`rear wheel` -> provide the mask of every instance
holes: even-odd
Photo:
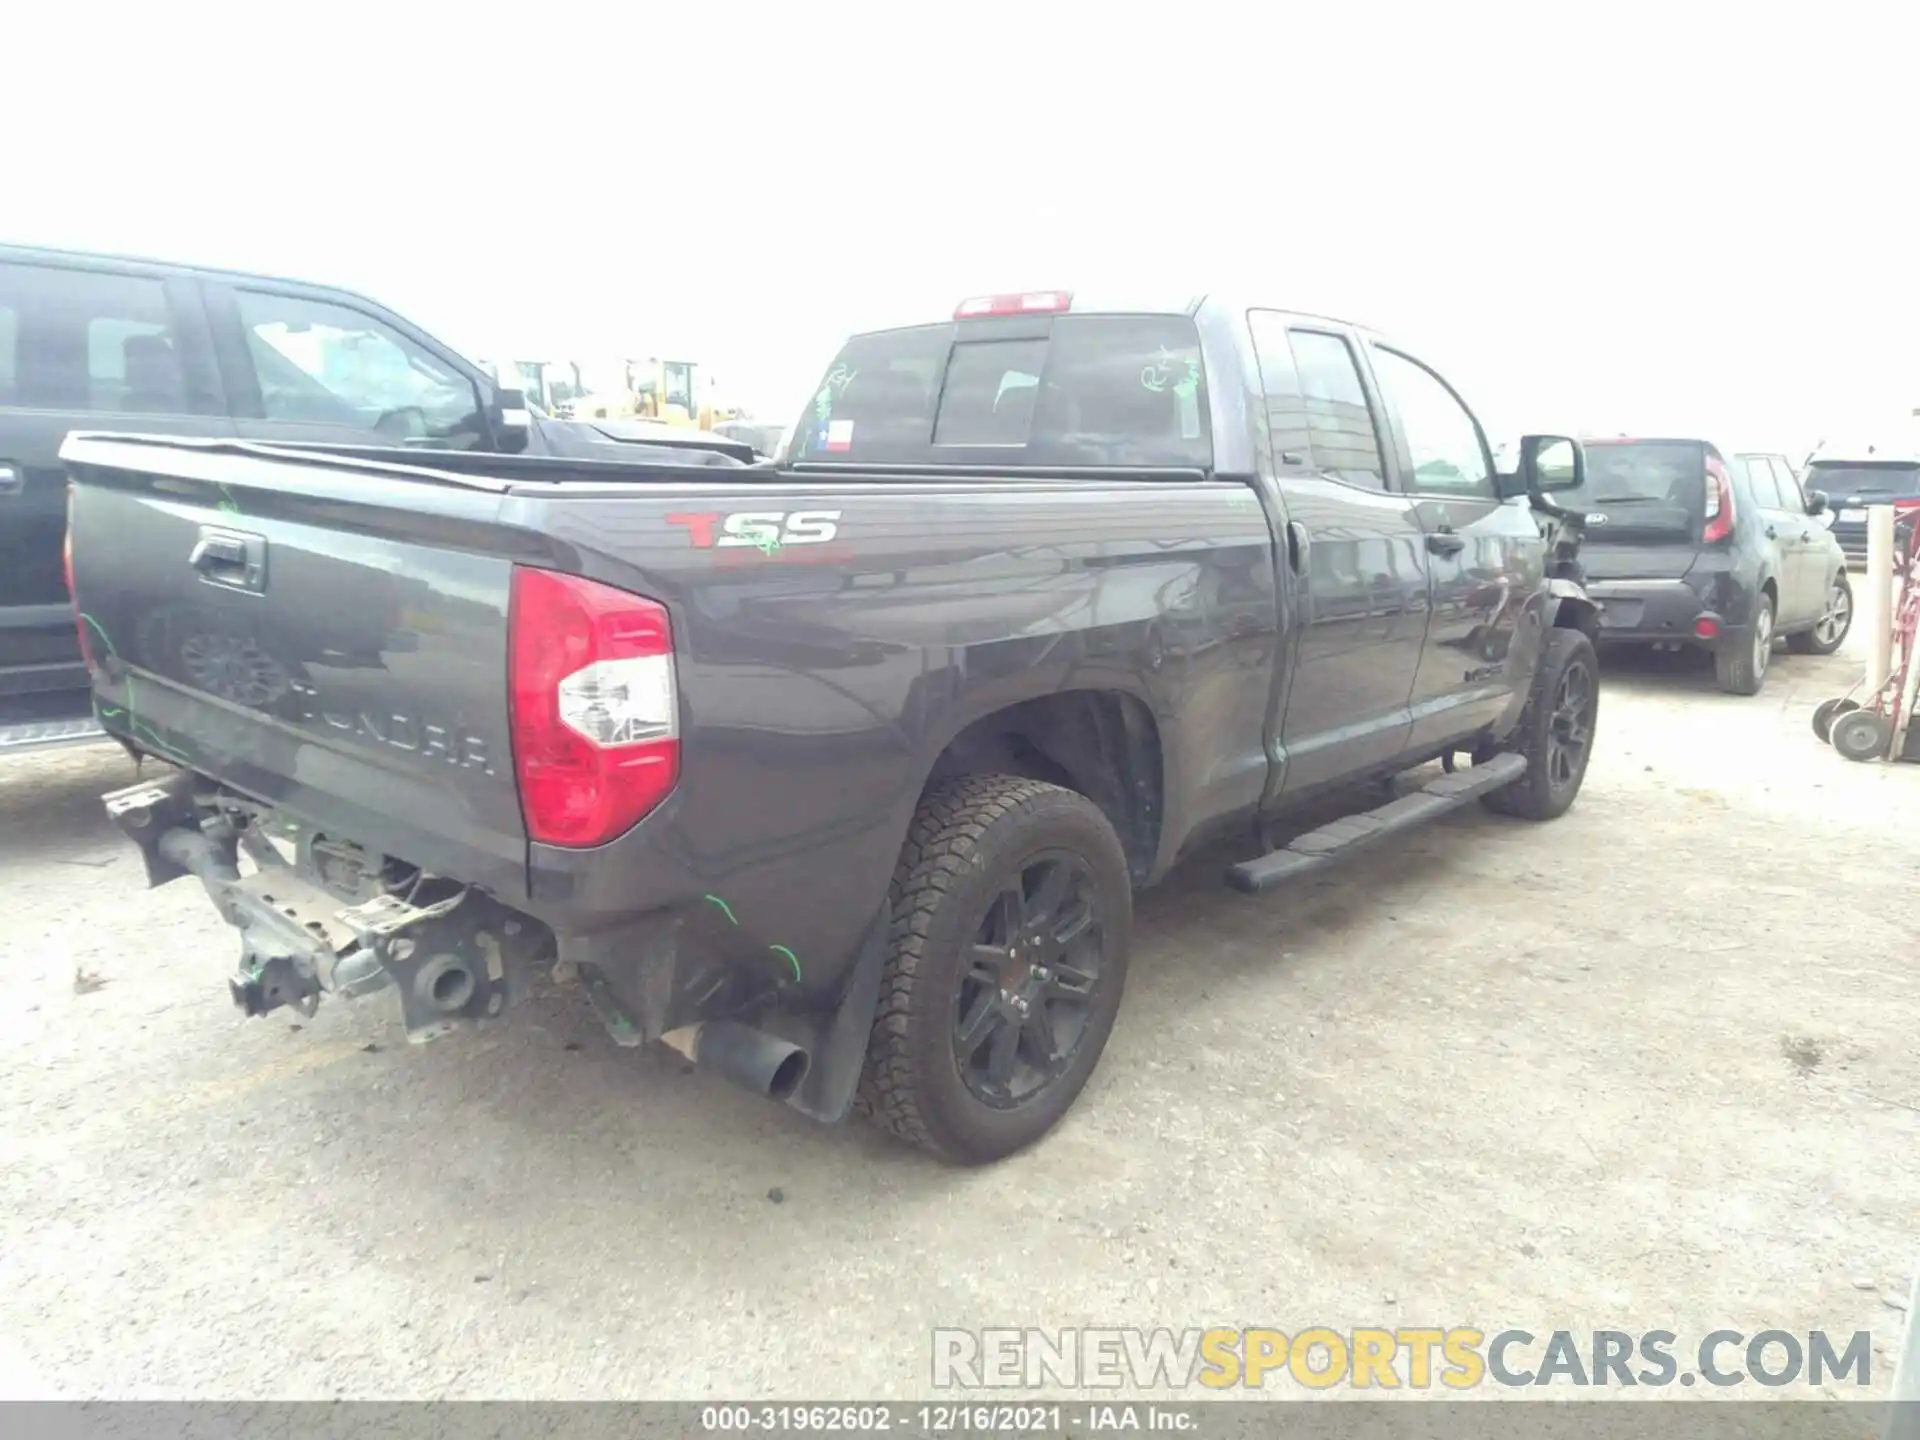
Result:
[[[957,1163],[978,1164],[1000,1159],[1043,1136],[1072,1105],[1096,1066],[1116,1017],[1126,974],[1131,922],[1131,886],[1125,852],[1102,811],[1076,792],[1029,779],[993,775],[962,778],[927,795],[916,813],[892,887],[892,943],[860,1088],[859,1108],[890,1132]]]
[[[1828,655],[1838,650],[1849,632],[1853,616],[1853,600],[1847,575],[1844,568],[1837,572],[1828,593],[1821,618],[1812,630],[1787,637],[1788,649],[1797,654]]]
[[[1716,678],[1720,688],[1728,693],[1745,696],[1757,694],[1763,686],[1770,661],[1774,637],[1774,601],[1768,593],[1762,592],[1756,601],[1751,630],[1746,642],[1723,648],[1715,652]]]
[[[1528,768],[1521,780],[1483,797],[1483,803],[1493,811],[1533,820],[1556,818],[1570,807],[1580,790],[1590,758],[1596,726],[1599,692],[1597,659],[1591,641],[1580,631],[1557,628],[1549,631],[1527,706],[1515,731],[1504,748],[1526,755]]]

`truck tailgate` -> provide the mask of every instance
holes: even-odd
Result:
[[[231,443],[194,445],[81,435],[68,440],[75,593],[102,723],[113,733],[301,817],[321,830],[508,895],[525,890],[526,839],[510,751],[507,688],[507,611],[514,548],[529,541],[494,523],[504,485],[395,466],[316,467]]]

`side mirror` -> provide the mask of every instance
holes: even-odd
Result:
[[[490,408],[490,425],[497,450],[501,453],[515,454],[524,452],[529,444],[532,422],[524,391],[513,389],[496,389]]]
[[[1829,497],[1826,491],[1818,490],[1811,490],[1806,493],[1806,513],[1811,516],[1818,516],[1826,513],[1829,507]]]
[[[1585,460],[1583,447],[1572,437],[1547,435],[1527,435],[1521,439],[1519,477],[1525,493],[1553,493],[1578,489],[1585,483]]]

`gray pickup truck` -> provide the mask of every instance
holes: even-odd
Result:
[[[131,750],[178,767],[106,798],[156,884],[194,874],[242,937],[233,998],[249,1014],[390,988],[414,1040],[500,1015],[543,970],[582,988],[621,1043],[658,1041],[823,1121],[857,1110],[952,1161],[989,1162],[1044,1135],[1084,1087],[1113,1026],[1127,969],[1133,895],[1202,841],[1234,833],[1275,838],[1290,811],[1438,759],[1445,770],[1227,870],[1229,884],[1253,892],[1476,799],[1531,820],[1558,816],[1575,800],[1591,752],[1597,707],[1594,607],[1579,585],[1577,522],[1547,496],[1584,478],[1583,451],[1567,437],[1527,437],[1514,475],[1497,473],[1480,425],[1449,384],[1402,348],[1341,322],[1206,298],[1156,311],[1105,310],[1050,292],[967,301],[950,321],[854,336],[834,360],[780,462],[735,469],[488,453],[331,451],[257,441],[76,434],[67,441],[74,594],[100,722]]]

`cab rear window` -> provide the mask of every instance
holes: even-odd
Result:
[[[850,339],[827,371],[795,433],[795,460],[830,463],[1081,465],[1150,468],[1206,468],[1212,463],[1206,392],[1197,331],[1189,316],[1063,316],[1043,321],[975,321],[871,333]]]

